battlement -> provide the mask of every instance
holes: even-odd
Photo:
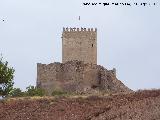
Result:
[[[66,28],[63,27],[63,32],[97,32],[97,28],[81,28],[83,27],[79,28],[74,28],[76,27],[72,28],[70,27],[69,29],[68,27]]]

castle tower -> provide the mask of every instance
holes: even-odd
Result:
[[[88,29],[84,28],[78,29],[80,28],[63,28],[62,39],[62,62],[64,63],[68,61],[74,60],[85,61],[83,62],[88,63],[97,64],[97,29],[89,28]]]

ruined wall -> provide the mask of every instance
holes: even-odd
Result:
[[[97,29],[89,28],[88,29],[84,28],[78,29],[80,28],[63,28],[62,39],[62,62],[65,63],[65,62],[74,60],[83,61],[86,63],[90,63],[97,64]]]
[[[94,90],[107,90],[114,92],[126,91],[130,90],[126,87],[118,80],[117,79],[115,75],[115,70],[108,70],[101,66],[94,64],[88,64],[90,63],[85,64],[84,62],[76,61],[69,61],[65,63],[52,63],[47,65],[38,63],[37,66],[37,86],[38,86],[44,89],[48,92],[49,96],[54,90],[62,90],[68,92],[84,93],[91,92]]]

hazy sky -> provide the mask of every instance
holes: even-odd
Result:
[[[71,0],[67,1],[63,0],[0,0],[0,53],[2,53],[4,58],[8,61],[10,66],[14,67],[15,71],[15,87],[19,87],[24,90],[27,86],[36,84],[36,80],[37,72],[36,63],[43,63],[47,64],[53,62],[61,62],[62,54],[61,39],[62,27],[76,27],[97,28],[98,36],[98,64],[110,69],[115,68],[117,69],[117,76],[125,85],[134,90],[152,88],[160,88],[160,3],[155,6],[114,6],[84,6],[82,3],[90,0]],[[120,2],[120,0],[92,0],[92,2]],[[134,2],[144,2],[147,0],[134,0]],[[154,0],[148,1],[146,2],[159,2]],[[79,16],[81,16],[81,21],[77,20]],[[125,2],[128,0],[124,0],[121,2]]]

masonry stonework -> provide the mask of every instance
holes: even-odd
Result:
[[[37,71],[38,76],[37,81],[37,86],[41,87],[42,88],[49,93],[46,94],[50,95],[54,90],[58,90],[67,92],[86,93],[92,93],[96,91],[101,91],[120,92],[126,92],[130,90],[122,83],[122,82],[117,79],[114,72],[116,71],[112,70],[108,70],[103,67],[99,65],[87,63],[85,63],[81,61],[69,61],[65,63],[52,63],[47,65],[38,63],[37,66]]]
[[[97,29],[89,28],[88,29],[84,28],[78,29],[80,28],[63,28],[62,39],[62,62],[65,63],[65,62],[74,60],[83,61],[86,63],[98,64],[97,63]]]
[[[37,66],[37,87],[39,87],[45,90],[47,95],[51,95],[53,91],[58,90],[67,92],[82,93],[94,93],[98,91],[113,92],[130,92],[131,90],[127,87],[120,81],[116,78],[116,71],[115,67],[113,70],[108,70],[103,67],[99,65],[97,65],[97,29],[75,28],[63,28],[62,39],[62,63],[55,62],[55,63],[48,64],[44,64],[38,63]]]

